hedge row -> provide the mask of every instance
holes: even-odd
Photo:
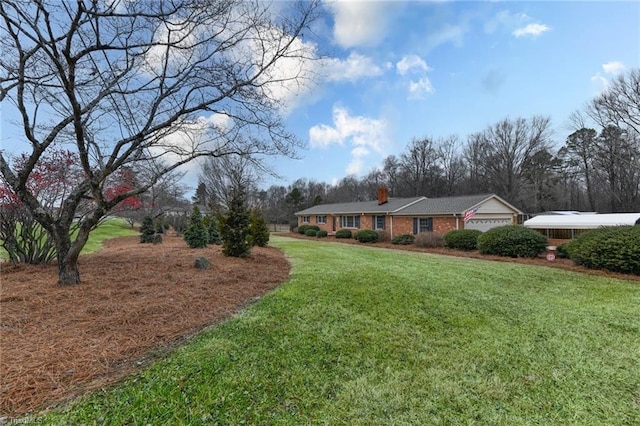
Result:
[[[504,226],[493,228],[477,237],[477,248],[481,254],[495,255],[509,257],[536,257],[545,251],[548,241],[546,237],[534,230],[520,226],[513,225]]]
[[[614,227],[603,227],[583,233],[576,239],[561,246],[561,251],[566,253],[574,263],[593,269],[605,269],[610,271],[640,275],[640,226],[616,226]]]

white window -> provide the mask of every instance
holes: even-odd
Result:
[[[327,216],[325,215],[319,215],[315,217],[318,224],[326,224]]]
[[[378,230],[384,230],[385,228],[385,221],[386,217],[381,215],[375,216],[374,214],[373,219],[373,229]]]
[[[360,216],[356,215],[349,215],[347,216],[341,216],[341,227],[344,228],[352,228],[356,229],[360,228]]]
[[[413,233],[416,234],[423,232],[433,231],[433,219],[429,217],[427,218],[422,217],[418,218],[413,218]]]
[[[301,219],[302,223],[310,223],[310,216],[302,216]]]

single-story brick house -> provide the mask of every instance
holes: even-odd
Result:
[[[377,200],[361,202],[326,204],[317,205],[295,213],[299,225],[315,225],[331,234],[341,229],[365,229],[384,230],[390,238],[407,233],[416,234],[426,231],[431,231],[443,234],[452,230],[463,229],[475,229],[483,231],[499,226],[517,223],[517,218],[521,211],[496,195],[492,194],[436,198],[419,197],[405,198],[388,198],[387,188],[379,188]],[[465,213],[472,217],[465,221]]]

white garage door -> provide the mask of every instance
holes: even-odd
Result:
[[[471,219],[465,224],[464,228],[478,230],[484,232],[492,228],[506,225],[510,225],[513,223],[511,218],[499,219]]]

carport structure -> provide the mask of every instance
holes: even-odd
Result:
[[[590,213],[588,214],[582,214],[560,215],[555,214],[547,215],[538,215],[524,222],[523,225],[529,228],[538,230],[551,239],[571,239],[588,230],[606,226],[632,226],[640,224],[640,213],[624,213],[604,214]]]

